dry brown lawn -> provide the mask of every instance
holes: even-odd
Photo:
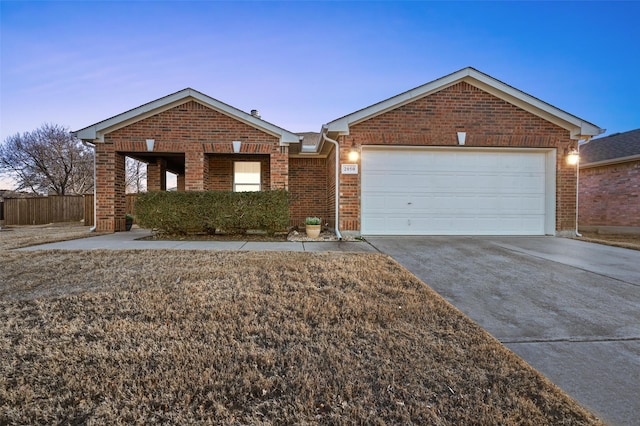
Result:
[[[440,425],[479,424],[600,424],[598,420],[393,260],[381,254],[167,251],[17,252],[0,250],[0,424],[417,424]]]
[[[0,228],[0,250],[7,250],[36,245],[89,237],[100,234],[89,233],[90,228],[79,223],[61,223],[54,224],[31,226],[11,226]]]
[[[581,237],[576,238],[585,241],[631,249],[640,250],[640,234],[604,234],[583,232]]]

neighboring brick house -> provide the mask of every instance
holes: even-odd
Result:
[[[253,190],[283,188],[289,190],[291,225],[300,225],[306,215],[319,216],[339,233],[374,235],[482,234],[551,235],[576,231],[576,167],[565,164],[566,153],[577,146],[577,141],[601,134],[603,130],[470,67],[323,125],[320,133],[294,134],[189,88],[76,132],[77,137],[96,145],[97,229],[103,231],[124,230],[124,157],[129,156],[148,162],[148,190],[166,190],[165,170],[178,174],[178,190]],[[240,182],[238,172],[248,167],[259,182]],[[350,159],[351,151],[359,154],[359,159]],[[234,152],[234,141],[240,143]]]
[[[604,233],[640,233],[640,129],[613,134],[606,137],[595,139],[580,146],[579,209],[579,229],[585,231],[594,231]]]

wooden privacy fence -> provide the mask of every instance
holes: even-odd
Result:
[[[31,198],[4,198],[4,215],[5,225],[38,225],[59,222],[64,222],[81,221],[84,217],[84,207],[83,196],[54,196]]]
[[[84,196],[84,224],[87,226],[94,226],[94,198],[93,194]],[[135,202],[136,194],[126,194],[126,213],[133,215],[135,215]]]
[[[39,225],[58,222],[71,222],[84,220],[84,226],[93,226],[94,212],[94,195],[53,196],[28,198],[4,198],[4,225]],[[135,214],[134,206],[136,194],[126,194],[126,213]]]

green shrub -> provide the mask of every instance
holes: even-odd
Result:
[[[307,217],[305,220],[305,225],[320,225],[321,223],[321,219],[317,217]]]
[[[137,224],[144,228],[154,228],[169,234],[182,234],[201,233],[214,234],[218,230],[230,233],[244,233],[248,230],[262,230],[271,234],[281,231],[286,231],[289,224],[288,192],[282,190],[256,192],[231,192],[217,191],[195,192],[150,192],[140,194],[136,200],[135,208]]]

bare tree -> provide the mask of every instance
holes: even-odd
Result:
[[[32,132],[18,133],[9,137],[0,145],[0,171],[12,176],[18,183],[17,190],[29,190],[35,193],[64,195],[69,194],[83,194],[93,191],[93,151],[82,144],[80,140],[72,136],[67,129],[61,126],[52,124],[45,124]]]
[[[146,163],[134,159],[126,156],[126,168],[125,172],[126,176],[126,193],[138,193],[146,190],[147,171]]]

